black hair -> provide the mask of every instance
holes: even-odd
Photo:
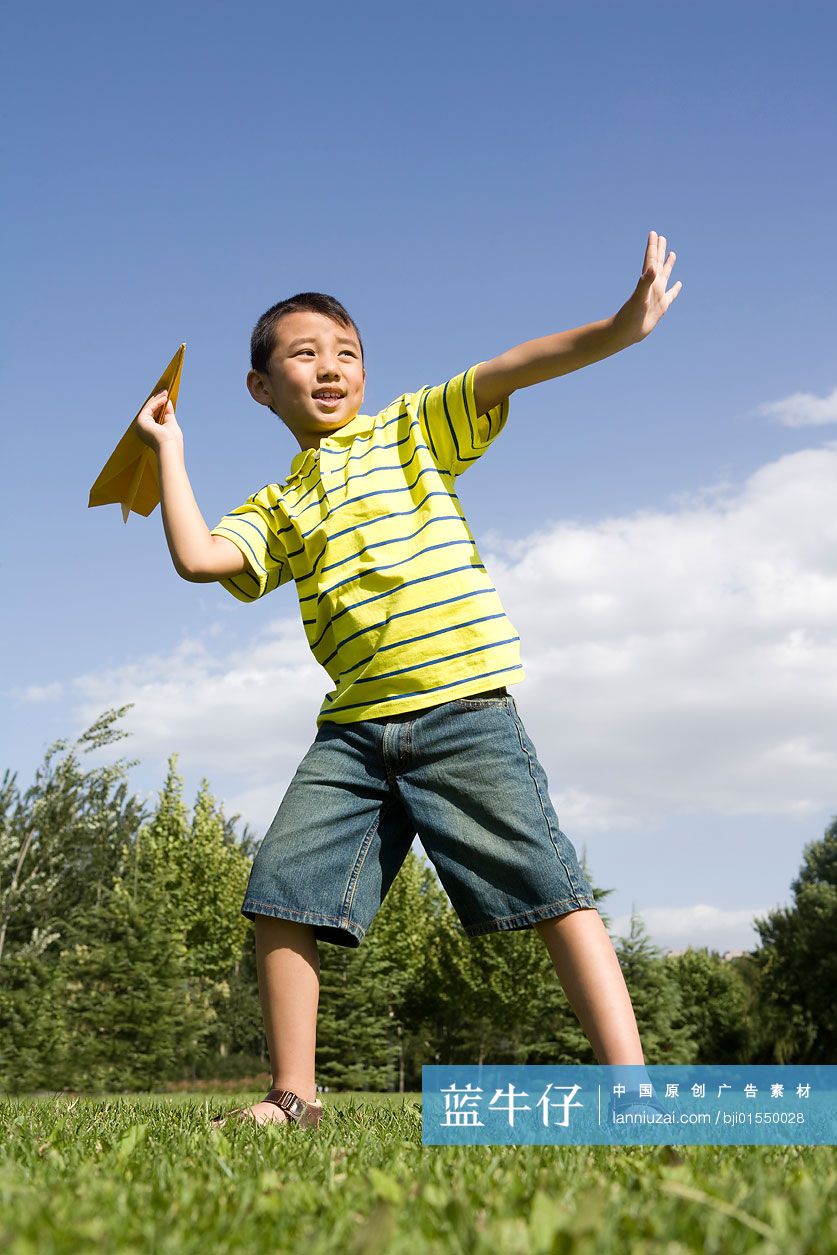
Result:
[[[363,363],[363,345],[357,325],[340,302],[330,295],[316,292],[307,292],[297,294],[270,307],[258,320],[251,337],[251,366],[253,370],[268,374],[270,357],[275,345],[275,328],[278,321],[283,315],[303,311],[309,311],[321,314],[343,326],[353,328],[357,335],[361,351],[361,358]]]

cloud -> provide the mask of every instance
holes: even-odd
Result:
[[[211,627],[203,640],[186,640],[170,653],[149,655],[128,664],[79,676],[74,682],[80,720],[91,722],[105,707],[134,703],[123,725],[131,732],[130,753],[143,760],[178,751],[181,767],[192,767],[214,782],[220,777],[238,795],[228,801],[227,812],[240,811],[245,819],[262,824],[270,808],[267,804],[268,795],[278,798],[313,735],[312,727],[329,678],[311,656],[301,626],[296,620],[279,619],[241,644],[232,644],[226,632],[220,634]]]
[[[807,814],[833,803],[837,761],[837,513],[833,507],[837,470],[837,449],[795,452],[759,469],[741,488],[691,508],[642,512],[589,525],[558,522],[542,532],[482,554],[521,637],[529,683],[519,688],[519,704],[550,775],[553,797],[570,826],[591,830],[651,822],[673,812]]]
[[[726,487],[670,508],[605,519],[586,525],[560,520],[519,540],[480,544],[482,555],[519,634],[528,681],[511,689],[545,767],[562,826],[579,843],[592,833],[617,831],[687,815],[760,815],[803,817],[833,805],[837,763],[837,518],[833,503],[837,481],[837,447],[794,452],[762,467],[738,488]],[[91,720],[107,706],[130,701],[131,752],[143,759],[178,749],[183,767],[207,774],[228,806],[263,831],[315,730],[316,713],[331,681],[311,656],[295,611],[247,638],[246,608],[240,607],[234,635],[210,627],[201,640],[74,680],[79,719]]]
[[[774,418],[782,425],[790,427],[815,426],[837,423],[837,387],[827,397],[818,397],[811,393],[799,392],[775,402],[767,403],[757,407],[756,414]]]
[[[64,686],[59,680],[45,685],[30,685],[17,695],[21,700],[34,703],[60,700],[64,694]]]
[[[698,903],[690,906],[676,907],[651,907],[637,910],[649,934],[655,943],[666,949],[682,949],[689,945],[696,947],[706,946],[715,950],[755,949],[760,940],[753,923],[755,917],[764,917],[768,908],[736,909],[723,909],[704,903]],[[613,936],[628,936],[631,928],[631,914],[624,914],[612,919],[609,928]]]

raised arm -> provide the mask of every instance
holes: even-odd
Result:
[[[682,289],[680,281],[666,293],[666,288],[677,254],[671,251],[666,261],[666,238],[652,231],[648,238],[642,274],[632,295],[615,315],[597,322],[523,343],[478,366],[475,374],[474,391],[477,415],[484,414],[507,398],[516,390],[566,374],[605,358],[645,338],[653,329]]]
[[[134,427],[139,438],[156,452],[164,529],[173,564],[181,577],[192,582],[208,582],[239,574],[249,568],[240,548],[227,539],[211,535],[197,504],[186,472],[183,436],[166,392],[161,392],[147,402],[135,421]]]

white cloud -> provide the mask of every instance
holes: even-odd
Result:
[[[43,685],[31,685],[24,689],[19,695],[23,701],[35,703],[40,702],[58,701],[64,694],[64,685],[58,681]]]
[[[652,940],[665,949],[679,950],[689,945],[696,947],[705,946],[719,951],[755,949],[760,940],[753,923],[755,917],[763,918],[767,913],[767,908],[737,909],[722,909],[702,902],[691,906],[677,907],[653,907],[637,910]],[[629,936],[632,916],[625,913],[610,921],[610,932],[615,936]]]
[[[204,641],[186,641],[169,654],[150,655],[129,664],[77,677],[74,686],[80,700],[79,716],[88,723],[107,707],[134,703],[123,725],[131,731],[130,753],[141,759],[178,751],[181,766],[198,770],[214,783],[219,776],[227,783],[227,810],[261,826],[275,811],[268,798],[277,800],[313,735],[313,726],[329,677],[311,657],[300,623],[282,618],[239,646],[210,628]]]
[[[837,772],[837,577],[837,446],[793,453],[761,468],[738,490],[716,491],[675,507],[582,524],[559,521],[519,541],[482,543],[481,552],[522,641],[528,681],[512,690],[545,767],[562,824],[577,845],[593,834],[693,814],[804,816],[834,805]],[[285,617],[251,638],[241,618],[234,638],[210,628],[204,638],[108,671],[78,677],[79,718],[92,719],[107,706],[130,701],[131,753],[145,759],[178,749],[183,767],[207,774],[232,810],[263,830],[315,731],[315,717],[330,680],[310,655],[298,619]]]
[[[837,448],[793,453],[758,470],[740,490],[715,501],[673,511],[647,511],[586,526],[560,522],[541,532],[483,555],[521,637],[529,682],[516,690],[522,713],[549,772],[554,800],[570,831],[632,825],[690,811],[805,814],[833,803],[837,763],[837,513],[833,506],[837,484]]]
[[[782,425],[790,427],[815,426],[837,423],[837,387],[826,397],[819,397],[811,393],[799,392],[774,402],[764,404],[757,407],[756,413],[768,417],[773,417]]]

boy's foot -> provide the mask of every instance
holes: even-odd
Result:
[[[307,1102],[290,1090],[271,1089],[265,1098],[249,1107],[239,1108],[214,1118],[211,1122],[213,1127],[222,1127],[229,1120],[261,1124],[277,1122],[294,1124],[300,1127],[318,1127],[322,1116],[323,1109],[321,1101]]]
[[[644,1115],[650,1118],[658,1114],[662,1115],[679,1114],[680,1109],[679,1104],[675,1100],[667,1109],[660,1101],[656,1094],[640,1097],[636,1094],[627,1094],[620,1097],[611,1097],[608,1110],[608,1117],[611,1122],[615,1115]]]

